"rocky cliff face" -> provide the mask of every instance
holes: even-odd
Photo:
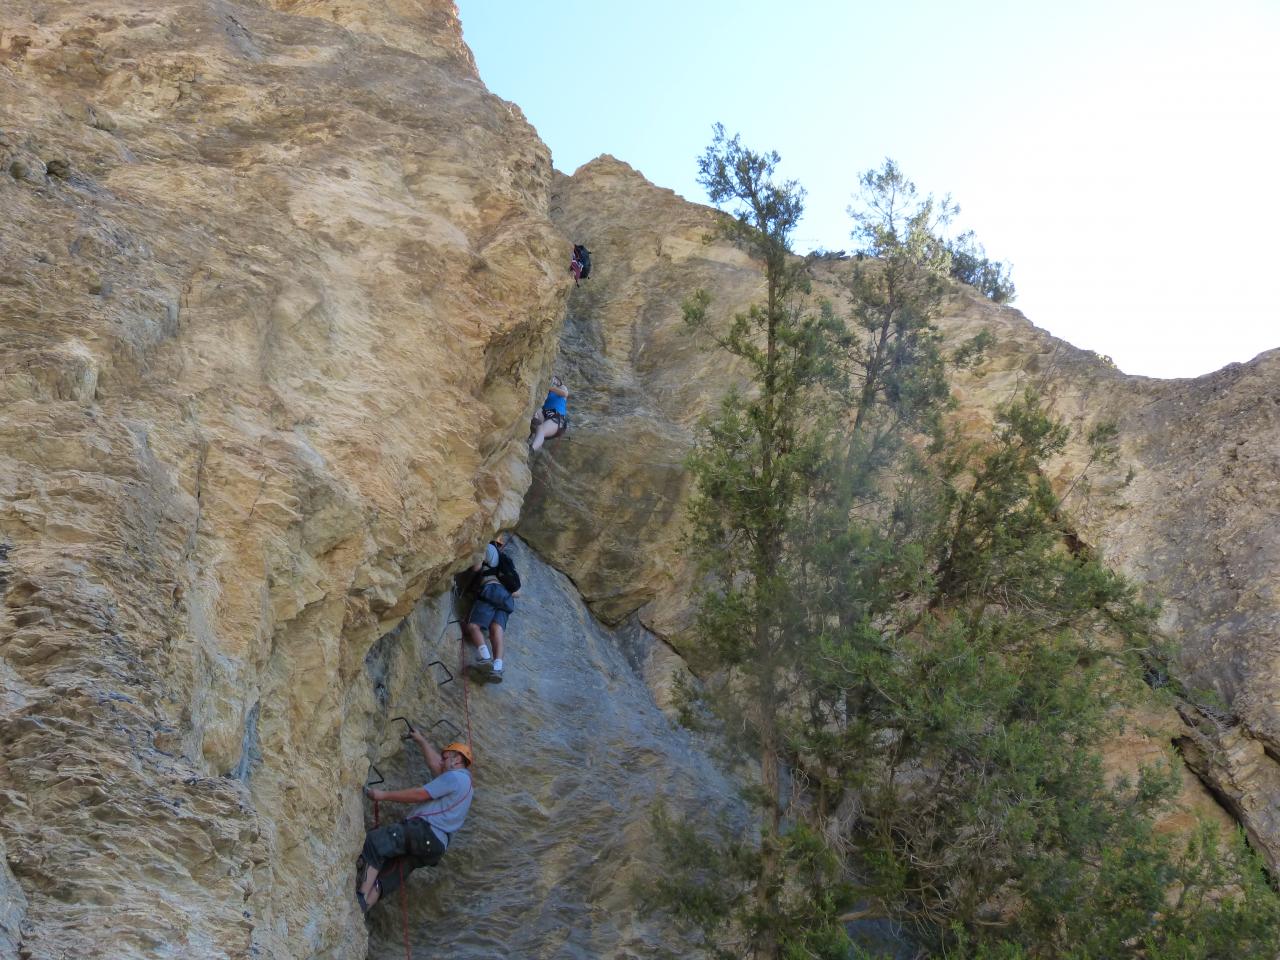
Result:
[[[651,854],[651,814],[656,803],[698,817],[743,822],[748,814],[734,779],[720,770],[704,743],[676,726],[656,706],[643,678],[644,665],[663,655],[662,643],[634,624],[616,631],[601,626],[585,607],[573,584],[517,541],[508,548],[524,581],[510,625],[504,683],[464,688],[459,678],[439,685],[441,667],[423,673],[419,665],[440,657],[457,676],[458,627],[448,623],[449,597],[421,606],[401,630],[373,647],[366,664],[387,718],[407,709],[421,726],[471,723],[477,756],[476,795],[468,821],[439,868],[413,875],[406,900],[411,936],[421,955],[484,960],[495,957],[634,958],[686,957],[690,952],[668,923],[640,917],[633,884],[657,866]],[[387,723],[378,743],[377,766],[391,784],[419,783],[426,773],[419,754],[396,744],[401,725]],[[388,959],[403,956],[401,902],[393,900],[375,910],[369,955]]]
[[[1182,650],[1181,669],[1198,705],[1183,705],[1184,725],[1171,715],[1157,722],[1155,738],[1137,736],[1120,750],[1133,761],[1154,756],[1173,739],[1222,802],[1238,817],[1274,866],[1280,866],[1280,739],[1275,728],[1280,676],[1271,665],[1280,649],[1280,350],[1195,380],[1161,381],[1123,375],[1102,358],[1059,341],[1031,325],[1019,312],[958,289],[940,325],[953,344],[988,329],[998,338],[988,364],[956,381],[958,423],[974,431],[985,429],[994,407],[1033,382],[1046,391],[1074,430],[1073,442],[1050,470],[1085,539],[1164,602],[1163,627]],[[699,416],[710,410],[739,372],[693,343],[683,330],[680,303],[699,286],[713,293],[715,310],[725,317],[761,296],[761,269],[723,241],[709,241],[712,213],[651,184],[625,163],[604,156],[556,182],[551,214],[565,234],[593,249],[593,276],[571,295],[558,363],[571,388],[572,430],[550,457],[539,460],[520,530],[557,566],[569,572],[598,615],[615,622],[631,614],[689,654],[697,655],[683,586],[689,574],[678,549],[687,484],[681,466]],[[1115,465],[1090,464],[1085,434],[1104,419],[1117,422],[1122,455]],[[816,260],[811,264],[815,294],[840,303],[840,261]],[[1187,803],[1207,810],[1205,792],[1188,782]]]
[[[363,664],[368,650],[497,527],[514,522],[526,483],[523,426],[558,335],[565,284],[548,208],[550,155],[516,108],[488,94],[477,78],[450,2],[355,4],[15,0],[0,13],[0,582],[0,821],[6,858],[0,928],[31,957],[360,957],[366,937],[350,895],[350,865],[363,828],[359,788],[383,721]]]
[[[473,725],[480,761],[473,818],[442,870],[410,882],[411,939],[449,956],[685,956],[668,931],[637,918],[626,883],[643,860],[653,797],[740,817],[731,781],[657,710],[680,659],[646,630],[694,651],[678,543],[687,482],[682,466],[696,420],[740,375],[684,336],[678,305],[693,288],[708,287],[725,313],[759,297],[760,271],[737,249],[704,241],[712,216],[607,157],[563,178],[519,110],[484,91],[448,1],[158,0],[138,9],[113,0],[9,0],[0,18],[0,636],[0,957],[382,957],[400,953],[397,905],[380,908],[370,936],[353,906],[351,864],[370,814],[359,795],[371,760],[397,785],[422,775],[397,742],[391,716]],[[1183,644],[1185,673],[1204,703],[1124,748],[1136,760],[1172,737],[1276,863],[1280,863],[1275,672],[1280,353],[1191,382],[1134,379],[1036,330],[1018,314],[958,292],[945,324],[954,338],[992,327],[1001,343],[982,377],[960,382],[961,417],[980,427],[993,405],[1030,378],[1044,382],[1077,428],[1111,416],[1121,424],[1124,457],[1072,496],[1082,535],[1166,598],[1166,627]],[[461,680],[437,687],[458,651],[441,592],[492,530],[520,519],[521,531],[573,584],[516,548],[529,583],[511,627],[509,680],[460,702]],[[527,470],[523,425],[545,386],[557,345],[571,389],[572,428]],[[571,292],[563,259],[573,239],[596,252],[593,279]],[[1053,469],[1064,490],[1084,468],[1079,442]],[[837,296],[839,263],[814,263],[817,288]],[[597,626],[571,589],[578,589],[616,632]]]

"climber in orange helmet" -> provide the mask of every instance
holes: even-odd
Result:
[[[364,869],[356,895],[365,913],[383,896],[394,891],[411,871],[421,866],[434,866],[439,863],[454,834],[462,827],[473,797],[473,785],[470,769],[473,759],[471,748],[466,743],[454,742],[437,751],[421,732],[413,730],[405,736],[417,744],[434,778],[421,787],[394,791],[365,788],[372,800],[420,804],[404,819],[390,825],[377,827],[366,834],[362,855]]]

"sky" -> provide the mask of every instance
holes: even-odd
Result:
[[[571,3],[542,0],[457,0],[465,35],[488,89],[520,106],[566,174],[606,152],[695,203],[708,201],[697,179],[697,163],[718,121],[754,149],[782,154],[781,173],[806,187],[806,213],[796,232],[797,251],[853,249],[848,214],[860,174],[892,157],[924,193],[950,194],[962,209],[955,229],[972,229],[990,257],[1010,263],[1019,307],[1033,323],[1078,346],[1109,356],[1124,372],[1155,377],[1198,376],[1280,346],[1280,241],[1280,0],[1075,0],[1068,4],[1029,0],[707,0]]]

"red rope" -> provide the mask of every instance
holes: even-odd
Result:
[[[407,910],[407,889],[404,882],[403,862],[401,858],[397,858],[403,933],[406,960],[412,960],[410,950],[409,934]],[[374,830],[378,828],[380,824],[379,800],[373,800],[372,805]]]
[[[407,888],[405,884],[402,858],[398,864],[403,934],[406,960],[411,960],[407,906]]]
[[[466,656],[465,629],[464,625],[464,634],[460,638],[459,669],[459,675],[463,677],[463,700],[466,729],[466,742],[468,747],[472,747],[472,729],[469,708],[469,685],[466,678]],[[470,766],[475,766],[473,760]]]

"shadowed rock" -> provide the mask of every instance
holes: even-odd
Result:
[[[1067,450],[1047,467],[1081,537],[1163,603],[1162,626],[1181,649],[1180,674],[1207,711],[1188,706],[1203,744],[1194,765],[1234,812],[1274,867],[1280,868],[1280,809],[1271,801],[1280,791],[1280,653],[1280,350],[1190,381],[1128,377],[1093,352],[1080,350],[1035,327],[1020,313],[957,286],[939,323],[952,347],[986,329],[997,338],[986,365],[955,377],[955,424],[973,436],[988,430],[995,408],[1032,384],[1042,389],[1074,432]],[[720,354],[695,341],[684,329],[680,305],[698,287],[711,291],[713,323],[761,298],[763,268],[713,234],[715,213],[653,185],[627,164],[605,155],[556,180],[551,213],[563,232],[593,249],[593,276],[569,301],[558,366],[574,392],[569,401],[575,429],[549,456],[538,459],[520,530],[548,560],[568,573],[600,616],[615,622],[632,615],[688,653],[697,645],[690,632],[689,569],[679,549],[688,484],[680,465],[692,446],[694,426],[743,375]],[[846,303],[840,259],[816,258],[810,262],[815,297]],[[1119,427],[1120,458],[1114,465],[1089,464],[1088,430],[1106,420]],[[1220,732],[1239,722],[1246,742],[1221,742]],[[1176,716],[1169,735],[1179,736]]]
[[[655,866],[650,817],[656,802],[707,824],[721,819],[743,825],[747,813],[734,784],[709,756],[706,745],[663,715],[636,666],[659,641],[632,627],[620,635],[592,617],[571,583],[516,540],[508,547],[524,582],[507,633],[504,683],[467,688],[475,752],[475,798],[468,819],[439,867],[414,873],[407,890],[412,939],[422,953],[462,958],[524,956],[649,958],[689,956],[689,949],[665,920],[641,918],[633,885]],[[370,681],[388,677],[387,719],[408,709],[422,728],[444,719],[466,728],[461,678],[439,686],[422,664],[442,658],[457,677],[459,626],[448,624],[448,596],[416,610],[407,628],[370,660]],[[428,776],[417,748],[395,746],[403,725],[387,725],[376,764],[394,789],[419,783]],[[399,895],[375,909],[371,957],[392,959],[403,954]],[[382,804],[383,821],[403,815],[402,806]],[[439,738],[449,737],[447,725],[438,725]]]

